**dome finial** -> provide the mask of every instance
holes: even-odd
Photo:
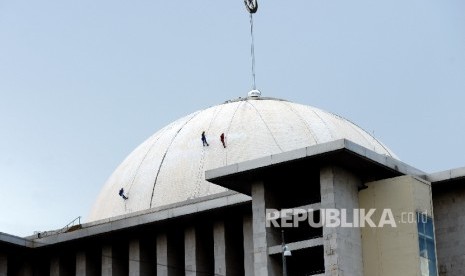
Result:
[[[259,90],[255,89],[248,92],[248,97],[259,97],[261,96],[261,92]]]

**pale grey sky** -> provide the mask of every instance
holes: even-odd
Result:
[[[242,0],[226,1],[124,1],[0,0],[0,186],[2,193],[0,204],[0,231],[23,236],[35,231],[60,228],[78,216],[86,217],[103,184],[115,168],[134,148],[159,129],[181,116],[246,94],[251,88],[249,19]],[[465,114],[464,104],[465,79],[465,0],[406,0],[372,1],[313,0],[273,1],[259,0],[259,10],[255,17],[255,28],[257,85],[263,94],[321,108],[348,118],[379,138],[405,162],[427,172],[432,172],[464,166]]]

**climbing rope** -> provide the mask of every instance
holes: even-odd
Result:
[[[193,194],[189,199],[196,198],[199,196],[202,185],[202,181],[204,180],[204,170],[203,170],[205,163],[205,157],[206,153],[205,151],[205,147],[203,147],[203,148],[199,165],[199,171],[198,169],[196,180],[194,193]],[[218,115],[221,111],[223,107],[223,105],[217,107],[214,111],[212,118],[209,125],[207,129],[207,133],[208,133],[210,129],[212,124],[215,120]]]

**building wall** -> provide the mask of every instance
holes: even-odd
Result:
[[[323,227],[324,249],[325,271],[325,275],[343,275],[362,276],[371,274],[364,274],[362,263],[362,257],[361,234],[360,229],[355,227]],[[358,188],[361,182],[355,175],[341,168],[334,166],[322,168],[320,173],[321,195],[321,205],[322,209],[335,209],[347,211],[348,222],[352,222],[351,217],[353,217],[353,210],[358,209],[359,202],[358,197]]]
[[[289,273],[288,275],[368,276],[415,275],[421,276],[421,264],[416,221],[401,223],[404,213],[426,212],[433,217],[431,188],[429,183],[410,176],[405,176],[366,183],[367,188],[359,191],[362,186],[362,176],[341,167],[328,165],[298,169],[293,164],[280,172],[278,179],[267,176],[264,180],[254,180],[251,184],[252,201],[234,201],[232,197],[217,198],[192,205],[180,206],[151,213],[112,221],[98,226],[108,230],[92,237],[78,238],[44,247],[49,274],[64,275],[76,270],[76,275],[153,275],[174,276],[178,275],[281,276],[284,265],[281,261],[281,230],[266,226],[266,208],[291,208],[313,206],[314,210],[334,209],[347,211],[348,222],[353,222],[354,210],[375,208],[379,211],[372,217],[375,223],[380,222],[381,210],[389,208],[393,213],[397,227],[370,228],[346,227],[318,227],[307,232],[308,228],[285,229],[286,241],[293,254],[287,261],[288,271],[305,271],[301,273]],[[465,205],[465,190],[454,196],[449,193],[439,194],[435,200],[439,207],[440,248],[447,251],[441,256],[445,268],[442,275],[465,275],[462,265],[464,261],[462,251],[465,226],[465,216],[459,216]],[[0,275],[36,275],[35,262],[28,266],[13,260],[14,253],[0,251]],[[89,230],[85,228],[72,233],[59,234],[55,240]],[[17,273],[22,266],[26,268],[25,272]],[[28,248],[35,253],[41,248]],[[448,231],[457,231],[450,237]],[[28,256],[27,262],[35,259]],[[196,213],[188,213],[192,208]]]
[[[431,185],[426,182],[410,176],[402,176],[373,182],[366,183],[367,188],[359,192],[360,208],[368,210],[373,208],[377,210],[371,217],[374,223],[378,226],[384,209],[391,209],[394,216],[396,227],[389,225],[374,228],[366,226],[361,228],[362,235],[363,257],[363,263],[365,275],[376,276],[407,275],[421,275],[420,263],[419,240],[415,213],[420,212],[427,212],[430,217],[432,214]]]
[[[449,187],[434,189],[433,200],[435,216],[435,223],[439,270],[439,276],[465,275],[465,200],[465,188],[459,184],[452,187]]]

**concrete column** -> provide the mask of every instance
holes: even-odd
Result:
[[[102,270],[101,272],[102,276],[112,276],[112,248],[110,245],[106,245],[102,247]]]
[[[267,230],[266,225],[266,200],[265,187],[263,182],[256,182],[251,184],[252,206],[252,217],[253,239],[254,261],[254,275],[264,275],[271,276],[280,275],[274,264],[271,261],[268,255]]]
[[[185,259],[184,257],[185,269],[185,275],[195,276],[214,275],[214,250],[212,226],[210,223],[203,223],[196,226],[190,226],[185,230],[184,247]]]
[[[435,187],[433,196],[435,233],[436,239],[436,250],[439,273],[440,276],[458,275],[465,275],[465,258],[464,249],[465,243],[464,239],[465,227],[465,188],[461,183],[458,185],[454,184],[450,186],[445,186],[441,189],[441,185]],[[418,210],[424,211],[422,208]]]
[[[60,276],[75,275],[76,271],[76,267],[75,264],[76,260],[76,256],[68,253],[62,253],[61,255],[57,255],[52,257],[50,261],[50,275],[53,276]],[[27,266],[23,264],[22,269],[27,267]]]
[[[197,272],[199,268],[197,266],[197,247],[196,230],[194,226],[191,226],[185,230],[185,267],[186,273],[185,271],[186,276],[195,276],[199,275]]]
[[[168,241],[167,236],[164,232],[163,234],[157,234],[156,247],[157,271],[157,276],[168,276]]]
[[[244,243],[243,241],[244,251],[244,269],[245,275],[254,275],[254,259],[253,236],[253,227],[252,216],[250,215],[245,215],[243,219],[243,235]]]
[[[86,276],[86,266],[88,265],[86,255],[87,254],[83,251],[79,251],[81,252],[77,252],[76,257],[76,276]]]
[[[132,276],[137,276],[141,275],[141,251],[140,242],[138,239],[134,239],[130,241],[129,246],[129,275]]]
[[[214,275],[226,275],[227,271],[226,262],[227,262],[226,257],[226,242],[225,229],[225,225],[223,221],[215,222],[213,226],[214,248]]]
[[[8,268],[8,259],[6,254],[4,253],[0,253],[0,276],[7,276]]]
[[[323,227],[324,251],[325,275],[330,276],[344,276],[348,275],[355,276],[363,276],[361,233],[360,228],[356,227]],[[360,180],[355,176],[349,172],[341,168],[334,166],[322,168],[320,172],[321,196],[321,209],[336,209],[340,210],[345,209],[347,213],[347,222],[352,222],[353,214],[353,210],[359,208],[358,193],[358,188],[360,185]]]
[[[50,265],[50,276],[60,276],[60,260],[58,256],[55,256],[51,258]]]
[[[101,253],[95,251],[89,252],[91,250],[85,251],[83,250],[76,253],[76,270],[75,275],[80,276],[91,276],[98,275],[100,267],[98,265],[99,260],[96,260],[97,257],[100,258]]]
[[[102,276],[124,276],[128,274],[128,259],[127,250],[127,243],[126,246],[106,245],[102,247]]]
[[[154,239],[150,238],[133,239],[129,243],[129,275],[133,276],[144,275],[154,275],[156,271],[156,267],[155,246]]]

